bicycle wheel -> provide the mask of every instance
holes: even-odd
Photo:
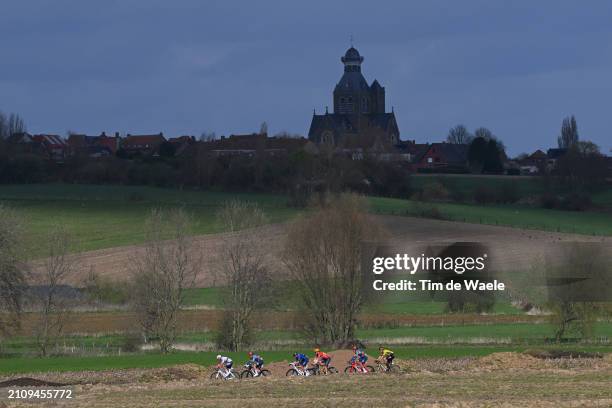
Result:
[[[338,374],[339,372],[339,370],[335,367],[332,366],[328,367],[328,373],[331,374]]]
[[[372,373],[376,371],[375,370],[373,366],[369,365],[365,367],[367,368],[366,369],[368,373]]]
[[[265,369],[263,369],[262,371],[261,369],[260,376],[271,376],[271,372],[269,370]]]
[[[297,370],[293,369],[289,369],[286,374],[286,376],[299,376],[299,374]]]
[[[358,371],[352,366],[348,366],[344,369],[344,373],[347,374],[354,374]]]
[[[210,376],[210,379],[223,379],[223,377],[219,371],[214,371],[216,372],[212,372]]]
[[[401,369],[400,366],[392,364],[387,372],[391,374],[399,374],[401,373]]]
[[[251,370],[245,370],[240,374],[240,378],[248,378],[253,377],[253,372],[252,374]]]

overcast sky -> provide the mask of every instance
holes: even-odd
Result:
[[[31,131],[65,134],[69,130],[94,134],[101,132],[188,134],[198,135],[204,131],[225,134],[257,131],[262,121],[267,121],[271,134],[282,130],[307,135],[313,108],[320,112],[332,104],[332,89],[343,73],[340,57],[349,46],[349,35],[365,59],[362,72],[370,84],[376,78],[386,88],[388,110],[394,105],[402,138],[424,142],[443,141],[450,126],[463,122],[470,130],[484,125],[505,142],[510,154],[555,146],[563,116],[576,114],[581,138],[595,141],[608,155],[612,146],[612,131],[609,125],[612,108],[612,1],[395,1],[240,1],[3,1],[0,16],[0,111],[21,113]]]

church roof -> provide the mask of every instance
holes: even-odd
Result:
[[[345,72],[340,80],[336,86],[336,90],[348,91],[363,90],[368,90],[369,87],[366,81],[361,72],[355,71],[351,71],[349,72]]]
[[[351,46],[346,52],[342,60],[343,62],[350,61],[359,61],[359,62],[363,61],[363,59],[358,51],[358,50]]]

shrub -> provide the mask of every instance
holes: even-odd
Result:
[[[546,193],[542,194],[540,197],[540,205],[542,208],[549,209],[553,209],[559,206],[559,200],[556,195],[549,192]]]
[[[436,182],[426,184],[423,189],[421,193],[421,199],[424,201],[443,201],[448,199],[449,193],[447,189],[440,183],[436,181]]]
[[[494,201],[494,193],[489,187],[481,185],[475,189],[474,194],[474,201],[479,204],[486,204],[491,202]]]
[[[563,198],[559,203],[559,207],[564,210],[577,211],[583,211],[589,208],[591,204],[590,196],[582,193],[572,193]]]
[[[121,351],[126,352],[135,352],[139,351],[142,344],[142,337],[135,333],[130,333],[123,337],[120,347]]]
[[[518,188],[516,182],[512,181],[513,182],[506,182],[501,185],[498,195],[497,201],[501,203],[516,203],[519,199],[519,193]]]

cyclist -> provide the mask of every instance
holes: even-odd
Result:
[[[305,354],[296,352],[296,353],[292,354],[295,360],[302,368],[306,376],[310,376],[310,372],[307,369],[307,364],[308,366],[309,359]]]
[[[385,361],[387,369],[387,371],[389,371],[392,365],[394,357],[394,352],[380,345],[379,350],[379,356],[377,360],[381,362]]]
[[[315,356],[314,364],[319,364],[323,369],[324,374],[327,374],[328,370],[331,360],[331,356],[328,354],[322,351],[318,348],[314,348]]]
[[[255,377],[260,375],[264,362],[263,358],[257,354],[255,354],[251,351],[248,352],[249,362],[252,364],[255,369]]]
[[[217,355],[217,366],[220,370],[223,366],[225,369],[224,377],[228,377],[231,372],[233,364],[233,360],[229,357],[220,355]]]
[[[368,357],[366,353],[355,345],[353,345],[353,349],[354,355],[351,359],[351,363],[356,362],[358,362],[360,366],[363,371],[367,371],[365,367],[365,365],[368,359]]]

